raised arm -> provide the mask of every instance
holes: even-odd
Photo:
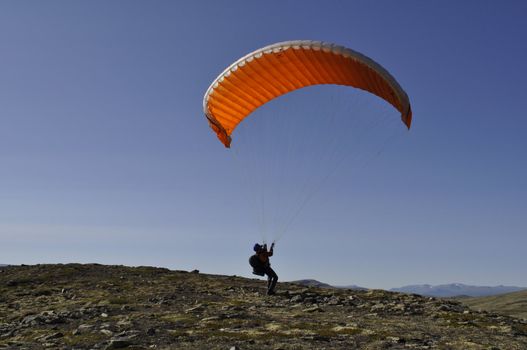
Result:
[[[268,256],[272,256],[273,255],[274,243],[274,241],[271,245],[268,255]]]

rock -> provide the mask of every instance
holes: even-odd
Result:
[[[329,297],[326,303],[329,305],[342,305],[342,304],[341,300],[337,297],[335,296]]]
[[[332,330],[336,332],[344,332],[349,334],[350,333],[356,333],[360,332],[360,330],[357,326],[356,324],[352,323],[344,325],[333,327]]]
[[[107,345],[105,349],[109,350],[112,349],[119,349],[128,347],[134,344],[132,342],[129,338],[113,338],[115,339],[111,339],[108,345]]]
[[[129,341],[131,341],[137,337],[140,332],[136,330],[128,330],[119,333],[115,335],[112,339],[125,339]]]
[[[48,340],[53,339],[55,334],[54,333],[50,334],[41,334],[33,339],[41,343],[44,341]],[[60,338],[60,336],[56,337],[59,338]],[[63,336],[62,334],[61,336]]]
[[[301,310],[304,312],[310,313],[317,312],[323,312],[323,310],[317,305],[315,305],[315,306]]]
[[[103,329],[99,331],[101,332],[99,333],[101,333],[108,336],[112,336],[113,334],[113,332],[107,329]]]
[[[39,321],[40,320],[39,315],[29,315],[25,317],[24,317],[21,322],[22,324],[33,325],[37,324]]]
[[[208,317],[201,319],[201,322],[206,322],[218,320],[222,319],[218,316],[211,316],[209,317]]]
[[[391,336],[387,336],[389,337],[385,338],[393,343],[404,343],[404,339],[400,338],[401,337]]]
[[[308,288],[303,288],[303,289],[291,291],[289,291],[289,295],[292,296],[296,295],[303,294],[307,293],[309,290]]]
[[[185,309],[185,313],[189,313],[198,312],[203,310],[203,305],[201,304],[199,304],[195,306],[186,310]]]
[[[76,328],[80,331],[92,329],[94,326],[95,325],[86,324],[82,324],[80,325]]]
[[[27,316],[22,319],[21,323],[25,325],[30,325],[32,326],[42,324],[56,324],[63,323],[67,320],[63,315],[59,315],[52,311],[44,311],[37,315],[31,315]]]
[[[313,340],[318,341],[330,342],[331,340],[331,338],[327,336],[316,335],[312,337]]]
[[[293,296],[290,300],[291,303],[298,303],[303,301],[303,299],[302,295],[297,295]]]
[[[443,311],[450,311],[450,307],[448,305],[444,304],[440,305],[438,308],[438,310]]]
[[[384,304],[380,303],[373,305],[370,310],[372,311],[372,312],[385,310],[386,306]]]
[[[392,310],[397,311],[404,311],[406,307],[405,304],[401,303],[399,303],[395,305],[392,308]]]
[[[64,337],[64,334],[60,332],[56,332],[56,333],[51,334],[44,337],[43,340],[48,341],[46,340],[56,339]]]
[[[10,330],[6,333],[0,334],[0,338],[7,338],[11,337],[16,334],[16,329],[12,329]]]
[[[317,298],[312,297],[308,296],[310,297],[305,297],[303,300],[303,302],[313,304],[314,302],[315,304],[317,300],[315,299]]]
[[[128,317],[125,317],[116,322],[117,326],[122,326],[120,327],[127,326],[128,326],[132,324],[132,323]]]

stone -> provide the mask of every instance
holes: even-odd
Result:
[[[64,337],[64,334],[60,332],[56,332],[46,336],[43,338],[42,339],[46,341],[48,340],[61,338]]]
[[[109,350],[114,349],[119,349],[128,347],[134,344],[132,342],[130,339],[126,338],[113,338],[115,339],[111,339],[108,345],[107,345],[105,349]]]
[[[373,312],[383,310],[385,310],[386,306],[384,304],[380,303],[376,304],[371,307],[371,311]]]
[[[218,316],[211,316],[209,317],[208,317],[201,319],[201,322],[206,322],[218,320],[222,319]]]
[[[301,310],[304,312],[310,313],[317,312],[323,312],[323,310],[317,305]]]
[[[25,317],[24,317],[21,322],[23,324],[29,324],[33,325],[38,323],[40,320],[40,315],[29,315]]]
[[[199,304],[195,306],[186,310],[185,309],[185,313],[190,313],[197,312],[203,310],[203,305],[201,304]]]
[[[301,295],[297,295],[293,296],[290,300],[291,303],[297,303],[302,302],[303,299]]]
[[[82,324],[78,326],[77,329],[81,331],[84,330],[92,329],[94,326],[95,325],[86,324]]]
[[[342,304],[342,303],[338,297],[334,296],[331,296],[333,297],[328,298],[327,303],[329,305],[338,305]]]

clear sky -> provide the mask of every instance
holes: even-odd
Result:
[[[233,158],[211,132],[202,113],[202,97],[209,84],[226,66],[249,52],[275,42],[300,39],[323,40],[349,47],[377,60],[397,78],[410,97],[414,114],[414,125],[367,165],[357,170],[346,159],[304,207],[288,231],[277,244],[273,265],[281,280],[313,278],[332,284],[387,288],[410,284],[459,282],[484,285],[502,284],[527,286],[527,156],[527,112],[527,1],[266,1],[0,1],[0,263],[22,264],[72,262],[155,266],[252,277],[247,261],[253,244],[261,238],[251,207],[243,201],[253,195],[241,183]],[[310,90],[304,95],[284,96],[269,108],[306,114],[320,96],[320,105],[329,110],[333,96],[342,104],[343,90]],[[366,96],[353,96],[352,106]],[[255,118],[265,117],[263,108]]]

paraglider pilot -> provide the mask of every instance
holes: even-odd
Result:
[[[274,242],[272,243],[269,252],[267,249],[267,244],[261,245],[257,243],[254,246],[255,254],[250,257],[249,262],[253,269],[253,274],[261,276],[267,275],[268,279],[267,291],[267,295],[271,295],[275,294],[274,289],[277,283],[278,277],[274,270],[270,267],[269,257],[273,255]]]

